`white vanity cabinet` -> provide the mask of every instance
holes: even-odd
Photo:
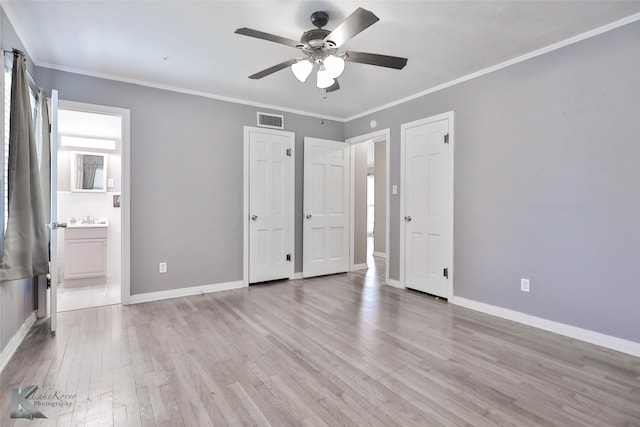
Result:
[[[106,278],[107,268],[107,235],[108,227],[95,225],[97,226],[86,225],[70,226],[65,231],[64,258],[64,286],[78,286],[92,284],[96,283],[96,278]]]

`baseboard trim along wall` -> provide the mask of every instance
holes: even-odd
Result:
[[[600,346],[638,357],[640,357],[640,343],[635,342],[558,322],[541,318],[516,311],[468,299],[460,297],[454,297],[452,303],[456,305],[499,317],[505,319],[515,321],[523,324],[541,329]]]
[[[386,258],[386,254],[382,252],[375,252],[374,250],[373,255],[375,257]]]
[[[303,279],[303,273],[301,272],[296,272],[288,279],[291,280],[298,280]]]
[[[2,371],[26,336],[33,325],[37,319],[36,312],[34,310],[24,322],[8,343],[0,355],[0,374]]]
[[[183,288],[133,295],[130,296],[130,304],[142,303],[162,300],[195,295],[222,291],[245,287],[243,281],[233,281],[235,282],[230,282],[199,286]]]
[[[386,284],[393,287],[401,289],[405,289],[405,287],[401,285],[401,284],[399,281],[391,279],[387,279],[387,280]]]
[[[361,263],[363,264],[354,264],[353,267],[352,271],[354,271],[363,270],[368,268],[368,265],[365,263]]]

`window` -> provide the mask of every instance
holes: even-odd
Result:
[[[375,196],[374,175],[367,175],[367,232],[368,236],[373,236],[374,232],[375,201]]]

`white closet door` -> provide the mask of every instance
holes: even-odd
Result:
[[[318,139],[306,137],[304,141],[304,170],[303,243],[303,277],[309,277],[344,272],[349,270],[349,235],[350,145],[344,142]]]
[[[249,134],[249,151],[250,177],[249,200],[249,283],[254,283],[290,277],[293,273],[293,252],[292,243],[293,223],[292,212],[293,196],[292,192],[293,168],[293,149],[294,139],[292,133],[266,130],[252,130]]]
[[[452,233],[450,205],[450,175],[449,166],[450,146],[448,142],[449,126],[448,118],[434,121],[419,121],[402,126],[402,140],[404,151],[404,204],[403,209],[404,219],[404,282],[407,287],[445,298],[449,298],[449,282],[448,278],[450,265]]]

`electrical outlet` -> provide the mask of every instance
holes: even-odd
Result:
[[[529,279],[521,278],[521,291],[524,292],[530,292],[530,283]]]
[[[166,273],[167,271],[167,263],[165,262],[160,262],[159,265],[159,273]]]

